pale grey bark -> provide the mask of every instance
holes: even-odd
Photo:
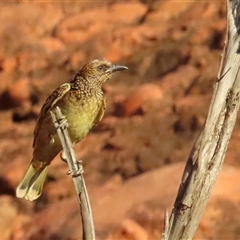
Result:
[[[187,162],[182,178],[178,193],[168,224],[165,223],[165,228],[161,239],[176,240],[183,239],[185,240],[192,239],[198,226],[208,200],[209,196],[222,165],[228,145],[231,134],[235,124],[239,107],[240,85],[240,35],[240,0],[229,0],[227,3],[227,34],[226,43],[223,54],[217,80],[215,84],[213,95],[209,110],[203,130],[194,145]]]

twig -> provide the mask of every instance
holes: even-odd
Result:
[[[82,220],[82,224],[83,240],[95,240],[95,234],[93,221],[91,209],[89,199],[84,180],[83,175],[83,168],[81,164],[76,159],[74,151],[72,148],[72,143],[69,136],[67,129],[67,121],[61,112],[60,107],[56,107],[56,112],[50,112],[55,127],[62,145],[64,154],[66,158],[73,180],[79,203]]]

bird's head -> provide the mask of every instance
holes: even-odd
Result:
[[[101,85],[112,77],[113,73],[123,70],[127,70],[128,68],[125,66],[117,64],[113,64],[109,61],[104,59],[96,59],[84,65],[80,71],[82,76],[92,82],[96,84],[100,84]]]

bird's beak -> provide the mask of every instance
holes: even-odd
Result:
[[[113,65],[108,69],[106,71],[106,73],[112,72],[111,73],[118,71],[127,70],[128,68],[128,67],[121,65]]]

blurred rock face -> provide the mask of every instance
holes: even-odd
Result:
[[[83,160],[86,180],[90,193],[98,238],[104,239],[143,239],[160,238],[165,207],[172,208],[183,166],[180,162],[185,161],[195,139],[202,127],[211,97],[214,82],[216,78],[225,36],[225,5],[212,1],[113,1],[66,1],[53,3],[21,1],[0,4],[0,176],[2,187],[0,198],[2,208],[0,236],[13,239],[65,239],[80,238],[81,234],[79,227],[80,218],[72,180],[66,173],[69,168],[58,157],[54,160],[41,199],[32,203],[15,199],[14,190],[22,176],[31,158],[32,132],[42,104],[47,96],[62,83],[70,81],[73,75],[88,60],[101,57],[129,66],[129,71],[125,74],[116,76],[103,87],[107,97],[107,107],[105,119],[75,148],[78,157]],[[217,194],[213,196],[196,236],[200,238],[211,238],[216,239],[220,237],[237,238],[238,220],[230,211],[235,213],[238,209],[236,201],[240,196],[236,186],[232,199],[225,191],[235,184],[233,176],[238,175],[239,157],[239,127],[238,120],[225,162],[236,166],[224,168],[229,177],[220,177],[221,184],[216,187]],[[217,227],[225,224],[232,227]]]

